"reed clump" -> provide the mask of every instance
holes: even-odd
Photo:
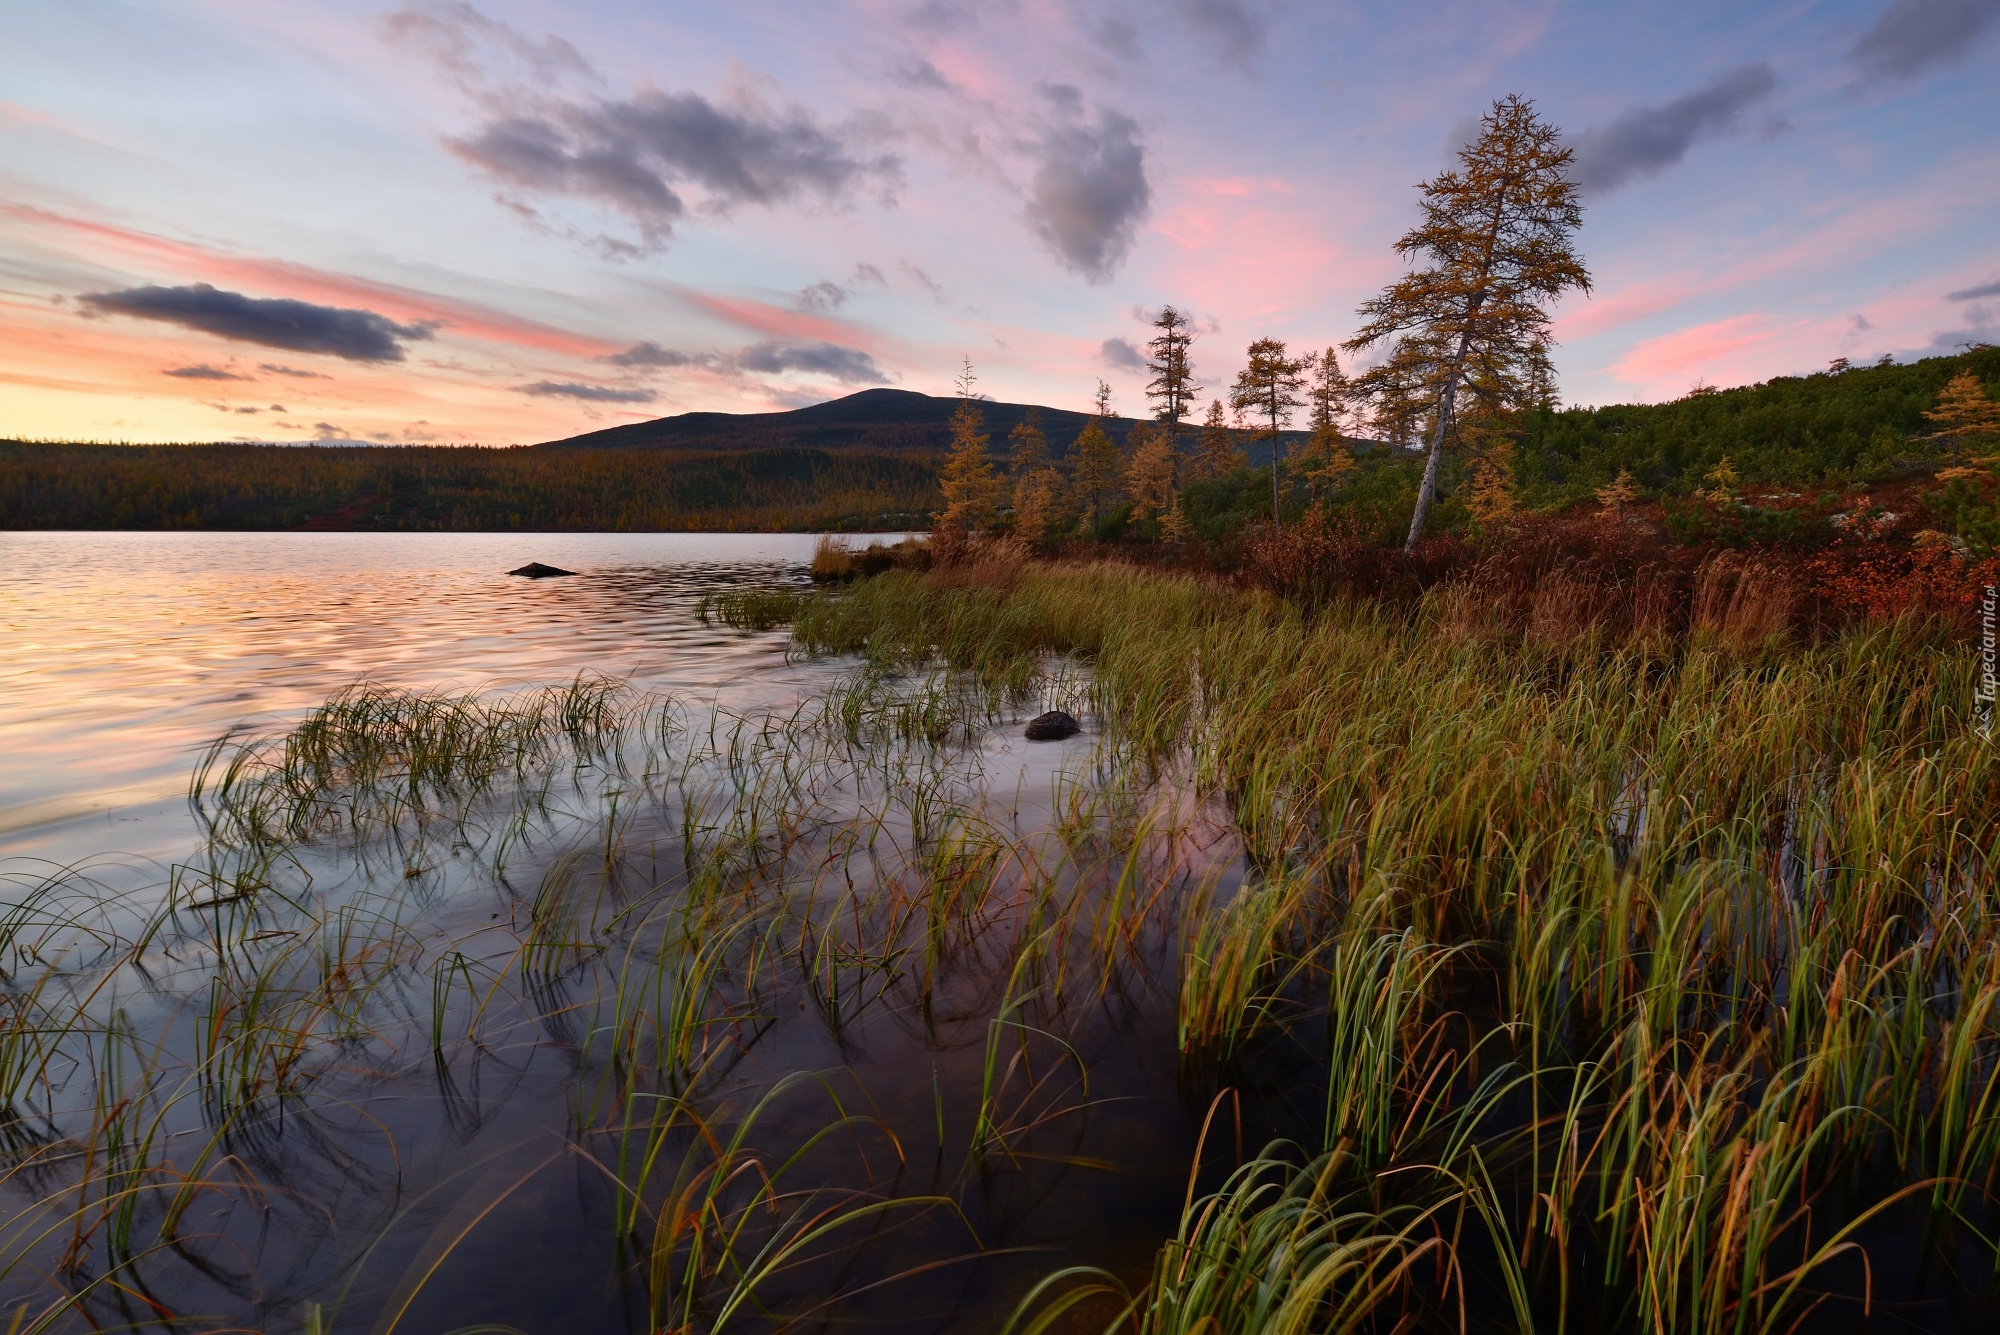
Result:
[[[925,538],[907,538],[888,544],[872,540],[864,547],[854,547],[830,535],[823,535],[816,541],[809,568],[810,579],[817,584],[838,584],[900,568],[918,570],[928,569],[932,562],[931,543]]]

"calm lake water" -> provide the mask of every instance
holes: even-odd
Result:
[[[1013,884],[1004,838],[1033,837],[1065,802],[1082,829],[1096,827],[1094,737],[1036,746],[1019,736],[1027,699],[973,715],[940,746],[893,693],[925,690],[923,674],[869,699],[878,740],[854,746],[788,711],[840,698],[851,660],[787,661],[788,632],[748,633],[697,620],[700,595],[731,585],[805,583],[811,536],[9,533],[0,542],[11,578],[0,595],[0,902],[21,899],[12,954],[50,970],[37,1004],[62,1017],[27,1117],[1,1123],[0,1254],[0,1313],[84,1289],[110,1231],[63,1259],[72,1144],[110,1142],[109,1121],[143,1106],[162,1180],[228,1153],[236,1177],[177,1223],[187,1251],[144,1259],[145,1301],[107,1287],[84,1306],[122,1328],[271,1329],[650,1331],[680,1287],[647,1270],[616,1222],[707,1161],[710,1123],[783,1169],[784,1212],[909,1198],[891,1217],[869,1214],[759,1284],[757,1296],[810,1312],[836,1287],[859,1294],[843,1316],[878,1330],[992,1330],[1037,1277],[1070,1260],[1111,1264],[1136,1281],[1177,1218],[1210,1092],[1181,1090],[1174,1035],[1171,914],[1113,952],[1143,964],[1117,988],[1020,984],[1009,951],[1032,911],[978,907],[909,913],[938,887]],[[500,799],[424,830],[407,822],[372,842],[333,837],[233,881],[189,871],[202,837],[186,801],[189,771],[231,729],[272,735],[351,684],[489,691],[599,673],[679,700],[681,768],[562,767],[512,835]],[[693,838],[742,890],[743,917],[680,927]],[[1050,890],[1094,903],[1087,879],[1134,863],[1051,840]],[[735,1198],[761,1181],[733,1169],[714,1209],[741,1210],[754,1252],[776,1216]],[[293,1068],[272,1037],[311,1042],[311,1069],[239,1100],[238,1053],[255,1082]],[[355,1011],[251,1012],[249,976],[267,997],[333,996]],[[1056,975],[1081,970],[1082,930],[1043,948]],[[72,891],[30,893],[52,864],[83,864]],[[1153,881],[1191,884],[1199,856],[1184,849]],[[504,573],[532,560],[578,572],[537,582]],[[743,821],[788,820],[789,855]],[[122,955],[92,946],[120,932],[154,941]],[[135,1215],[140,1231],[164,1227],[151,1195]],[[695,991],[711,946],[726,966]],[[692,1058],[660,1045],[683,1034]]]
[[[0,857],[25,855],[67,861],[111,852],[159,858],[177,855],[192,834],[183,799],[190,769],[205,746],[234,726],[284,723],[361,680],[399,687],[476,689],[565,682],[587,671],[730,706],[778,702],[828,679],[830,667],[785,663],[785,631],[754,635],[699,623],[693,611],[700,594],[729,584],[803,582],[815,539],[808,535],[590,534],[132,533],[0,533],[0,558],[8,572],[0,607]],[[528,580],[505,572],[534,560],[578,572],[574,578]]]

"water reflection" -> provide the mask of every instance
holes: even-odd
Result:
[[[699,624],[692,612],[701,593],[732,582],[802,582],[814,539],[805,535],[0,533],[0,556],[11,576],[0,590],[0,759],[0,852],[66,860],[108,850],[169,857],[188,833],[178,799],[200,748],[234,725],[279,723],[298,716],[344,685],[365,679],[397,686],[480,688],[565,680],[582,670],[629,677],[640,685],[745,705],[787,699],[825,679],[825,668],[784,662],[784,633],[750,634]],[[532,581],[504,574],[532,559],[579,572],[573,577]]]

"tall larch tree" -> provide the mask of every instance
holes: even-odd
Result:
[[[1263,420],[1261,435],[1269,438],[1272,454],[1272,492],[1274,524],[1280,522],[1280,466],[1282,454],[1282,430],[1289,425],[1293,411],[1304,402],[1299,396],[1305,385],[1305,360],[1289,356],[1284,341],[1266,337],[1251,343],[1247,351],[1248,361],[1231,389],[1231,405],[1253,420]]]
[[[1099,530],[1107,496],[1117,476],[1121,460],[1117,446],[1110,438],[1103,425],[1110,415],[1110,387],[1100,380],[1095,398],[1095,411],[1071,446],[1072,480],[1077,508],[1081,513],[1080,531],[1084,537],[1095,538]]]
[[[1154,416],[1163,426],[1169,448],[1173,447],[1185,418],[1190,414],[1203,388],[1195,380],[1189,353],[1196,334],[1186,315],[1170,305],[1165,305],[1152,322],[1157,332],[1148,343],[1149,355],[1147,368],[1152,377],[1145,392],[1154,407]]]
[[[1478,139],[1458,152],[1459,167],[1422,184],[1424,221],[1395,244],[1403,258],[1424,264],[1360,307],[1363,326],[1345,346],[1355,352],[1395,339],[1390,358],[1356,382],[1361,393],[1408,393],[1418,385],[1428,406],[1429,452],[1405,550],[1415,549],[1436,493],[1440,466],[1461,388],[1473,381],[1487,394],[1524,401],[1534,396],[1547,364],[1551,303],[1570,288],[1589,290],[1591,281],[1572,241],[1583,220],[1579,191],[1567,173],[1574,152],[1561,144],[1559,130],[1539,118],[1529,100],[1509,94],[1484,115]]]
[[[1170,512],[1179,508],[1179,492],[1177,482],[1176,455],[1168,440],[1165,427],[1143,423],[1133,426],[1128,443],[1131,448],[1124,475],[1125,490],[1133,506],[1132,519],[1148,537],[1160,537],[1161,522]]]
[[[1023,421],[1010,432],[1014,509],[1014,533],[1029,542],[1045,542],[1055,519],[1060,488],[1059,477],[1049,458],[1046,437],[1041,425],[1039,409],[1031,408]]]
[[[1318,354],[1310,354],[1304,359],[1310,409],[1309,425],[1311,434],[1295,460],[1295,478],[1304,484],[1309,500],[1315,503],[1326,500],[1357,467],[1343,429],[1348,413],[1348,382],[1340,367],[1336,349],[1330,347]]]
[[[989,437],[983,430],[983,412],[973,391],[976,380],[969,357],[958,380],[958,403],[950,423],[951,445],[939,478],[939,488],[946,505],[937,515],[933,526],[947,547],[992,527],[1000,487],[987,452]]]

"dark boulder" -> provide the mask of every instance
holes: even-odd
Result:
[[[519,576],[534,579],[573,575],[575,572],[537,562],[532,562],[507,573],[511,576]]]
[[[1083,727],[1076,718],[1065,711],[1053,710],[1037,716],[1027,724],[1025,731],[1026,739],[1035,741],[1062,740],[1080,733]]]

